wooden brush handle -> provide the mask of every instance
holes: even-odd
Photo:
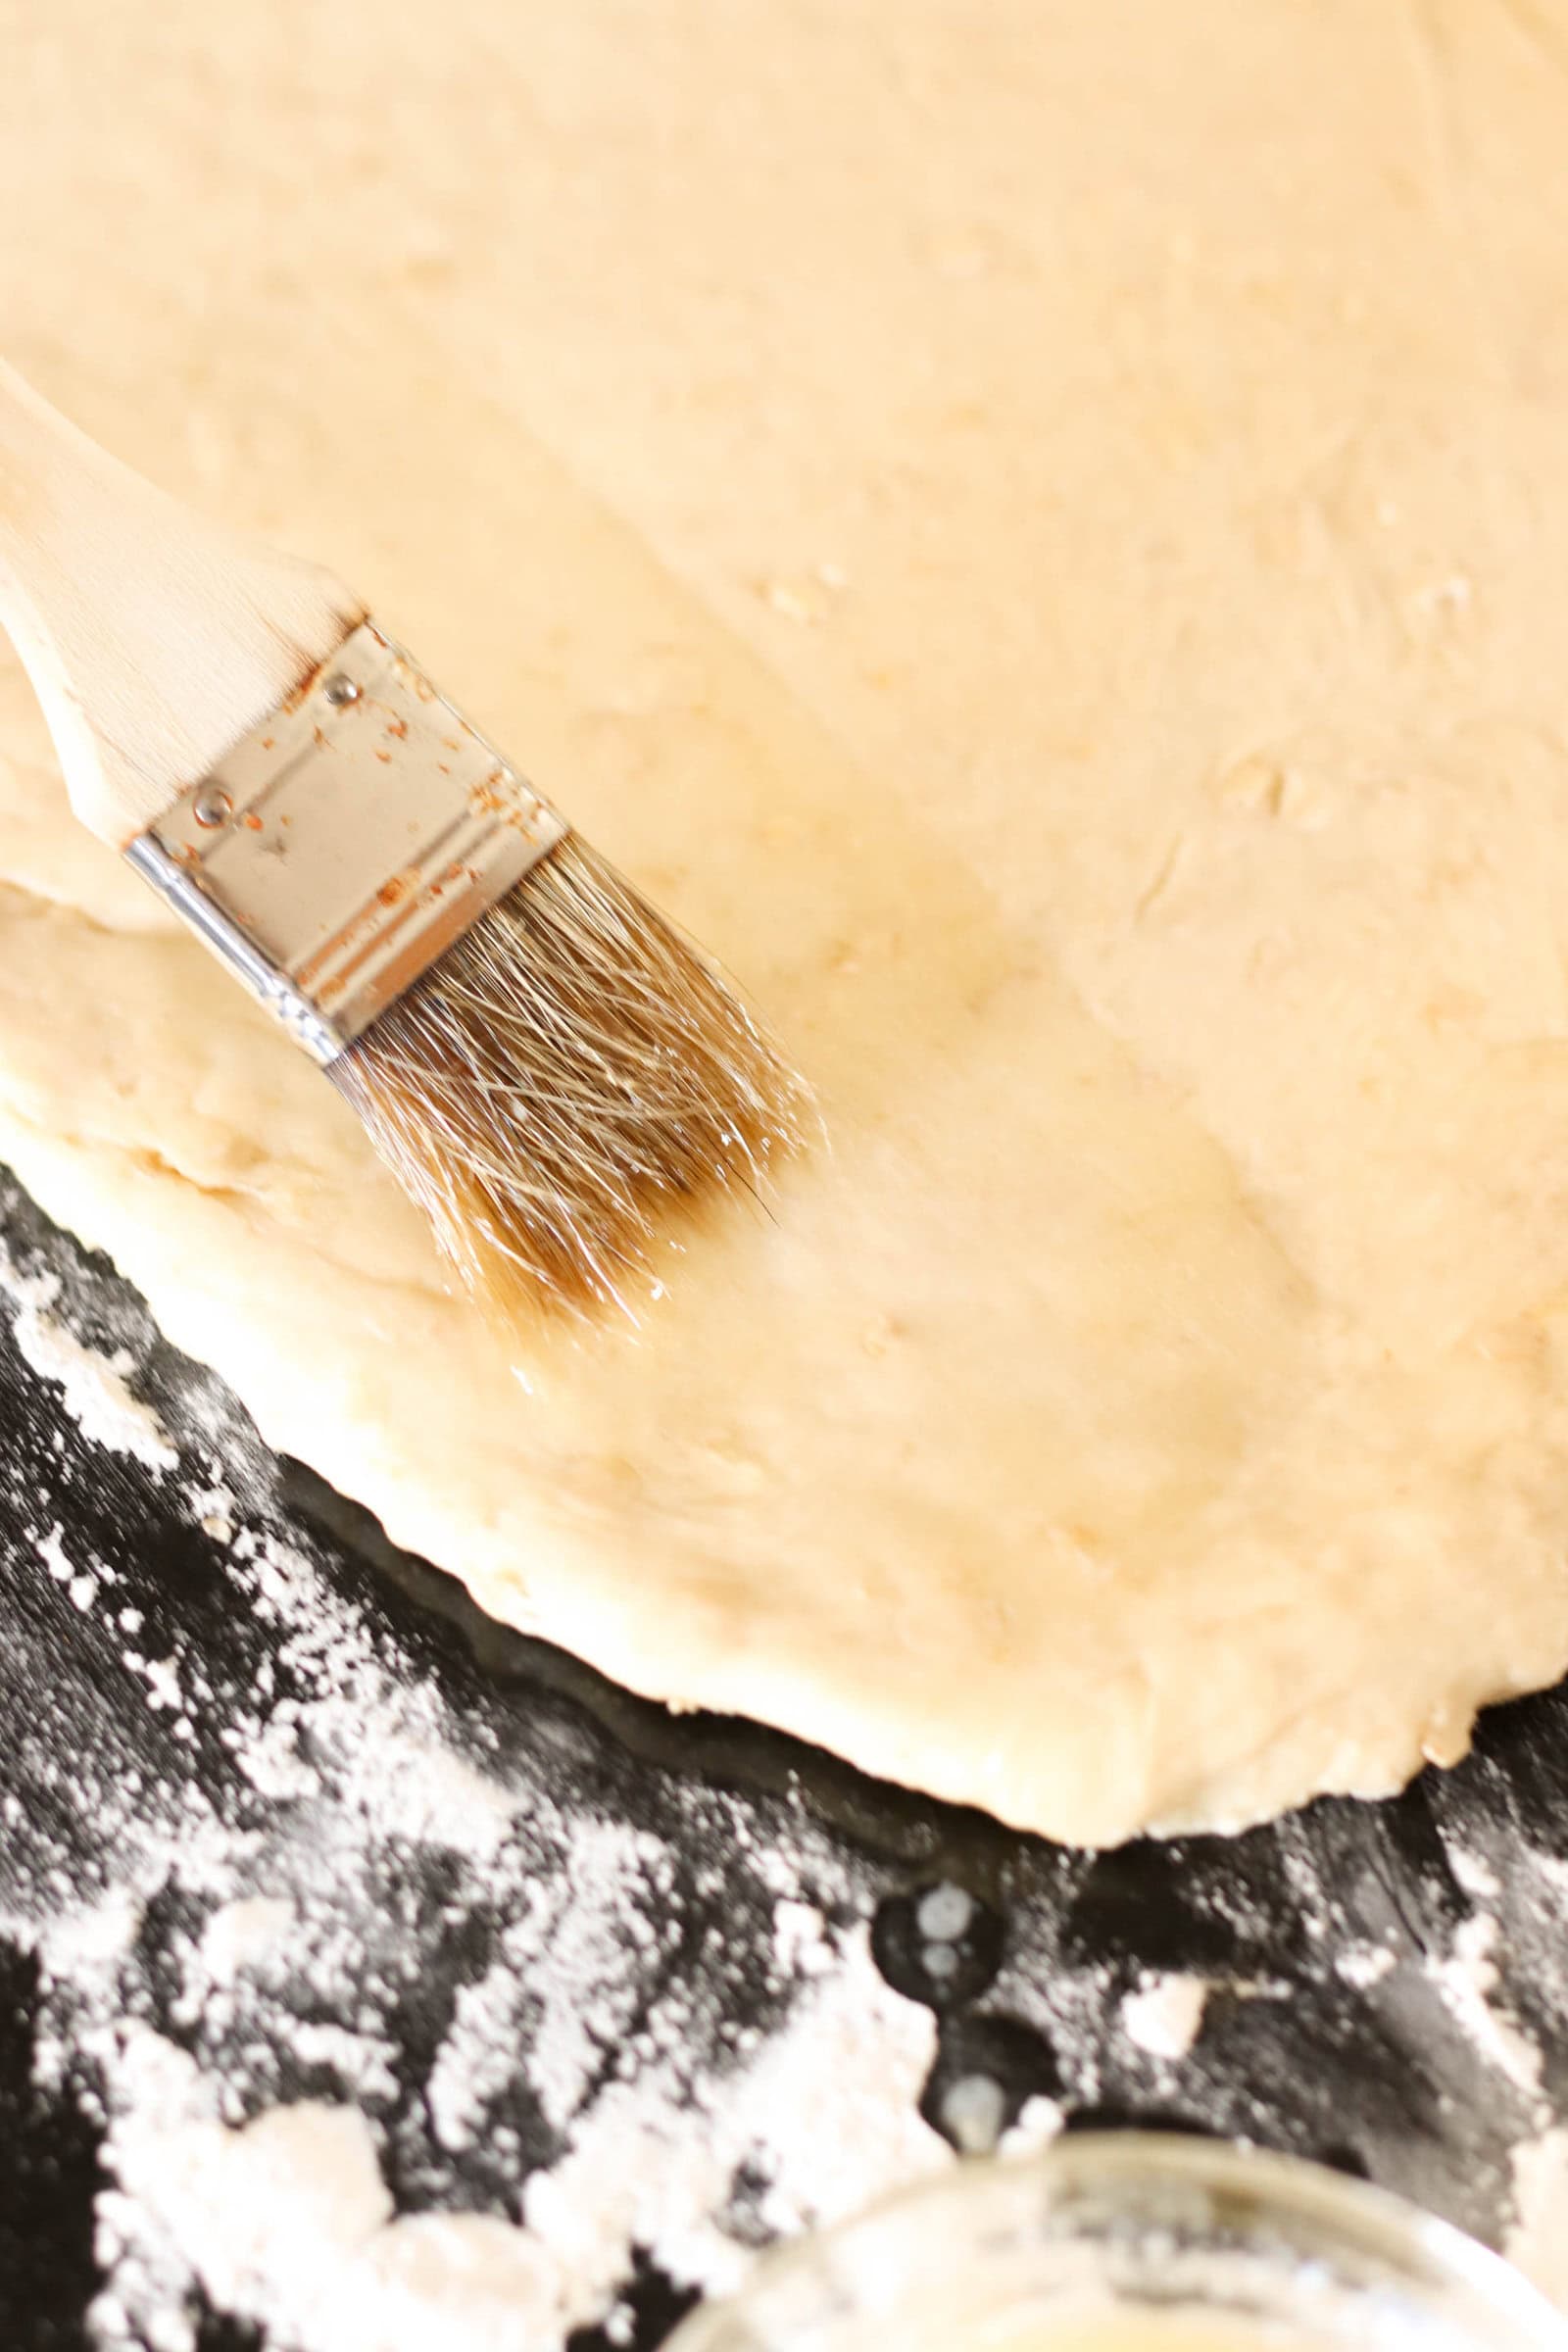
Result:
[[[117,850],[145,828],[325,660],[364,615],[364,606],[327,573],[240,539],[195,515],[96,446],[0,362],[0,619],[26,667],[55,739],[74,813]]]

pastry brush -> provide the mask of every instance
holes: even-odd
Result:
[[[49,720],[74,815],[128,861],[323,1067],[474,1295],[503,1308],[632,1306],[668,1221],[724,1189],[755,1188],[769,1158],[799,1142],[805,1090],[714,967],[559,814],[434,687],[354,595],[324,570],[245,542],[200,517],[106,454],[0,365],[0,611]]]

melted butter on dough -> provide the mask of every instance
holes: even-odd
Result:
[[[508,1617],[662,1698],[755,1713],[916,1786],[1085,1842],[1155,1826],[1237,1825],[1326,1788],[1378,1791],[1463,1746],[1478,1702],[1553,1679],[1568,1657],[1568,782],[1558,589],[1568,570],[1558,180],[1568,83],[1524,14],[1119,6],[787,12],[775,27],[666,0],[653,75],[600,0],[521,35],[495,0],[456,0],[438,29],[410,0],[290,15],[245,0],[192,44],[56,0],[1,100],[0,188],[39,230],[0,264],[18,358],[86,424],[177,488],[335,564],[604,846],[741,973],[819,1086],[833,1148],[786,1175],[771,1220],[737,1208],[678,1255],[640,1334],[541,1342],[519,1367],[441,1286],[426,1241],[329,1088],[69,819],[17,672],[0,667],[0,1148],[50,1209],[116,1255],[177,1343],[219,1365],[275,1445],[308,1459]],[[111,269],[87,217],[104,172],[141,190],[135,236]],[[66,354],[55,329],[60,283],[89,290]]]

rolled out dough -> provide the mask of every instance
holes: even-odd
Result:
[[[334,564],[601,842],[737,968],[818,1084],[834,1146],[677,1257],[642,1332],[505,1353],[440,1286],[428,1247],[327,1087],[67,817],[40,724],[13,666],[0,678],[0,1148],[46,1205],[116,1257],[177,1343],[220,1368],[262,1424],[510,1620],[552,1636],[642,1691],[769,1719],[897,1779],[1073,1840],[1253,1819],[1323,1788],[1380,1791],[1463,1746],[1478,1703],[1553,1679],[1568,1660],[1568,11],[1545,0],[912,0],[850,9],[816,0],[597,0],[521,13],[503,0],[170,0],[156,12],[13,0],[0,109],[0,301],[11,355],[105,440],[186,495]]]

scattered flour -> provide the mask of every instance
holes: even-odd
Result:
[[[224,2083],[136,2020],[114,2019],[87,2040],[102,2062],[110,2123],[105,2154],[119,2184],[99,2199],[98,2252],[109,2281],[91,2316],[96,2342],[191,2352],[196,2337],[185,2308],[193,2278],[220,2309],[267,2328],[269,2344],[294,2352],[553,2352],[572,2330],[607,2315],[640,2246],[678,2282],[720,2293],[740,2283],[752,2253],[724,2217],[743,2172],[759,2193],[759,2227],[771,2235],[847,2213],[882,2191],[952,2161],[914,2110],[935,2048],[932,2019],[889,1991],[871,1962],[863,1926],[848,1936],[779,2029],[729,2074],[694,2072],[678,1999],[665,2032],[628,2041],[612,2080],[581,2105],[558,2161],[527,2176],[517,2215],[434,2211],[396,2218],[368,2107],[396,2091],[389,2078],[359,2077],[362,2104],[309,2100],[278,2104],[240,2124],[225,2116]],[[468,2149],[518,2052],[474,2031],[473,2011],[444,2041],[431,2086],[443,2139]],[[294,2059],[307,2063],[342,2031],[295,2021],[287,2032]],[[341,2046],[327,2047],[341,2077],[356,2072]],[[599,2006],[592,1979],[578,1992],[590,2019]]]
[[[1122,2003],[1121,2022],[1127,2036],[1141,2049],[1157,2059],[1174,2063],[1189,2054],[1200,2034],[1210,1988],[1205,1979],[1190,1974],[1144,1974],[1137,1988],[1127,1994]]]
[[[1472,1899],[1481,1904],[1494,1903],[1501,1896],[1502,1888],[1495,1871],[1486,1859],[1461,1845],[1451,1844],[1446,1849],[1448,1862],[1457,1883]]]
[[[214,1983],[230,1982],[242,1971],[262,1969],[278,1956],[290,1932],[298,1926],[299,1914],[296,1905],[287,1899],[258,1895],[221,1905],[208,1920],[201,1938],[200,1957]]]
[[[0,1289],[14,1304],[13,1337],[24,1359],[39,1377],[60,1385],[64,1406],[88,1440],[113,1451],[128,1454],[156,1473],[176,1469],[178,1457],[154,1410],[133,1395],[126,1382],[135,1362],[123,1348],[107,1355],[82,1344],[52,1311],[61,1293],[59,1278],[53,1274],[24,1275],[0,1249]]]
[[[71,1559],[65,1548],[63,1528],[56,1524],[36,1542],[34,1548],[41,1563],[54,1580],[63,1586],[73,1605],[84,1614],[90,1611],[98,1596],[101,1586],[115,1581],[113,1574],[102,1562],[95,1561],[90,1569],[84,1569]]]
[[[760,2218],[770,2235],[848,2214],[882,2189],[950,2163],[948,2148],[920,2121],[914,2107],[936,2047],[934,2021],[889,1991],[870,1959],[863,1929],[846,1945],[839,1968],[815,1981],[784,2030],[766,2037],[751,2061],[725,2082],[697,2086],[690,2106],[677,2095],[685,2061],[676,2049],[613,2082],[587,2110],[559,2165],[528,2180],[522,2208],[528,2226],[573,2304],[573,2325],[604,2309],[630,2244],[646,2245],[676,2281],[720,2293],[733,2290],[745,2273],[749,2251],[718,2220],[732,2182],[744,2167],[760,2185]]]
[[[833,1954],[821,1913],[815,1906],[782,1896],[775,1904],[773,1919],[773,1950],[776,1963],[786,1974],[813,1975],[833,1967]]]
[[[1361,1991],[1369,1989],[1393,1974],[1397,1965],[1397,1956],[1392,1948],[1379,1944],[1356,1944],[1348,1947],[1337,1955],[1334,1965],[1336,1973],[1343,1982]]]
[[[1540,2100],[1544,2063],[1541,2051],[1497,1999],[1501,1972],[1494,1954],[1499,1933],[1496,1917],[1481,1911],[1460,1923],[1448,1957],[1428,1962],[1429,1971],[1446,2007],[1483,2056],[1533,2100]]]
[[[270,2352],[556,2352],[584,2325],[630,2333],[623,2294],[639,2251],[684,2287],[731,2290],[763,2241],[845,2213],[954,2159],[917,2111],[937,2047],[933,2013],[892,1992],[876,1968],[854,1868],[792,1813],[763,1833],[741,1800],[696,1787],[670,1792],[680,1817],[667,1834],[557,1801],[526,1758],[512,1761],[381,1640],[305,1545],[209,1481],[187,1497],[192,1521],[225,1520],[215,1570],[267,1636],[254,1686],[215,1691],[194,1649],[145,1650],[52,1525],[33,1538],[41,1565],[107,1633],[155,1719],[177,1739],[215,1735],[233,1765],[237,1796],[220,1801],[203,1776],[105,1780],[79,1806],[103,1831],[108,1885],[5,1928],[38,1953],[43,1986],[34,2063],[40,2082],[74,2083],[102,2120],[107,2184],[94,2209],[102,2286],[89,2318],[96,2352],[196,2352],[199,2295],[261,2332]],[[399,2080],[400,2017],[444,1999],[421,2082]],[[40,1787],[53,1768],[42,1746],[29,1766]],[[714,1857],[692,1886],[691,1853]]]
[[[999,2145],[999,2152],[1006,2156],[1028,2156],[1051,2144],[1060,2134],[1065,2123],[1064,2111],[1059,2101],[1037,2093],[1026,2102],[1012,2125],[1003,2135]]]
[[[39,1561],[57,1582],[68,1586],[77,1573],[76,1568],[64,1547],[64,1529],[57,1523],[35,1543],[35,1550]]]

